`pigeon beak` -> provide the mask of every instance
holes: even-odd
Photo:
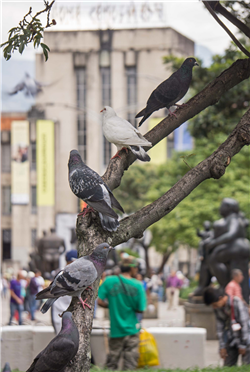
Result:
[[[115,250],[115,248],[111,246],[109,246],[109,250]]]
[[[196,62],[195,61],[194,66],[198,66],[200,65]]]
[[[105,110],[103,109],[99,112],[101,113]]]

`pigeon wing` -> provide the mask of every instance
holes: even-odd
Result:
[[[170,78],[165,81],[158,86],[153,93],[154,93],[155,98],[160,102],[165,105],[165,107],[178,101],[180,98],[178,99],[179,96],[181,92],[181,84],[175,74],[173,74]]]
[[[89,286],[97,279],[97,272],[95,267],[93,263],[85,258],[81,257],[69,265],[67,265],[60,275],[57,277],[55,285],[50,291],[55,297],[59,296],[63,296],[68,294],[72,294],[72,292],[76,292]]]
[[[24,82],[22,82],[18,84],[13,88],[13,90],[9,92],[9,95],[13,95],[19,92],[20,91],[22,91],[26,86]]]

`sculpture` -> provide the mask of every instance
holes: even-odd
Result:
[[[36,251],[31,254],[30,253],[31,261],[29,264],[30,268],[32,267],[32,271],[35,268],[41,270],[43,276],[47,276],[54,270],[58,269],[59,265],[59,257],[65,252],[66,248],[65,243],[63,239],[56,235],[54,227],[50,229],[50,234],[47,234],[46,231],[43,231],[43,237],[37,240],[36,247]]]
[[[242,293],[244,298],[247,303],[249,302],[248,262],[249,264],[250,246],[249,242],[246,238],[246,228],[249,222],[241,211],[240,213],[238,202],[235,200],[230,198],[226,198],[221,201],[220,212],[222,219],[214,222],[213,227],[213,233],[202,242],[206,257],[205,262],[210,273],[216,277],[220,285],[224,288],[231,279],[231,271],[236,268],[240,269],[243,273],[244,277],[242,284]],[[202,283],[206,282],[205,286],[209,284],[211,278],[205,281],[205,276],[208,271],[203,272],[203,268],[201,264],[200,278]]]

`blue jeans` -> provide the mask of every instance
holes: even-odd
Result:
[[[31,320],[35,320],[35,313],[37,305],[37,302],[35,297],[37,296],[35,295],[31,295],[30,293],[29,300],[29,305],[31,317]]]
[[[9,325],[11,325],[11,322],[16,310],[18,311],[19,315],[19,325],[22,325],[22,317],[23,305],[22,305],[15,303],[10,302],[10,316]]]

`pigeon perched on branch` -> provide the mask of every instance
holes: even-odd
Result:
[[[114,249],[106,243],[102,243],[96,247],[92,254],[77,259],[67,266],[57,274],[49,286],[36,295],[36,300],[47,299],[40,311],[45,314],[55,301],[60,297],[67,295],[74,297],[78,297],[85,310],[85,306],[90,307],[86,302],[82,300],[81,295],[84,290],[92,285],[96,279],[100,278],[105,268],[108,255],[110,250]]]
[[[140,127],[144,121],[154,112],[162,108],[168,108],[170,115],[176,115],[170,111],[169,108],[174,105],[178,106],[176,103],[184,97],[188,90],[191,83],[192,77],[192,69],[194,66],[198,66],[198,64],[194,58],[190,57],[185,60],[180,68],[175,72],[166,80],[161,83],[151,94],[147,102],[147,106],[136,115],[136,118],[143,117],[139,124]]]
[[[84,201],[95,210],[98,211],[103,229],[111,232],[116,231],[119,224],[118,219],[118,215],[113,211],[112,206],[123,212],[123,209],[117,200],[116,200],[108,186],[105,184],[100,176],[83,162],[79,153],[77,150],[71,150],[68,164],[69,172],[69,182],[71,190],[76,196]],[[78,215],[85,215],[89,210],[87,209]]]
[[[77,352],[79,347],[79,333],[77,328],[72,318],[72,314],[69,312],[65,312],[62,317],[62,326],[61,330],[57,336],[47,345],[47,347],[38,354],[29,368],[26,372],[63,372],[68,363],[73,359]]]
[[[131,124],[127,121],[117,116],[114,110],[110,106],[105,106],[103,110],[101,110],[102,114],[102,119],[103,133],[107,140],[112,143],[116,145],[118,152],[111,158],[119,157],[119,151],[123,148],[127,149],[128,148],[132,151],[139,160],[144,161],[150,161],[150,157],[143,148],[142,146],[152,147],[152,144],[144,138],[138,130]]]

